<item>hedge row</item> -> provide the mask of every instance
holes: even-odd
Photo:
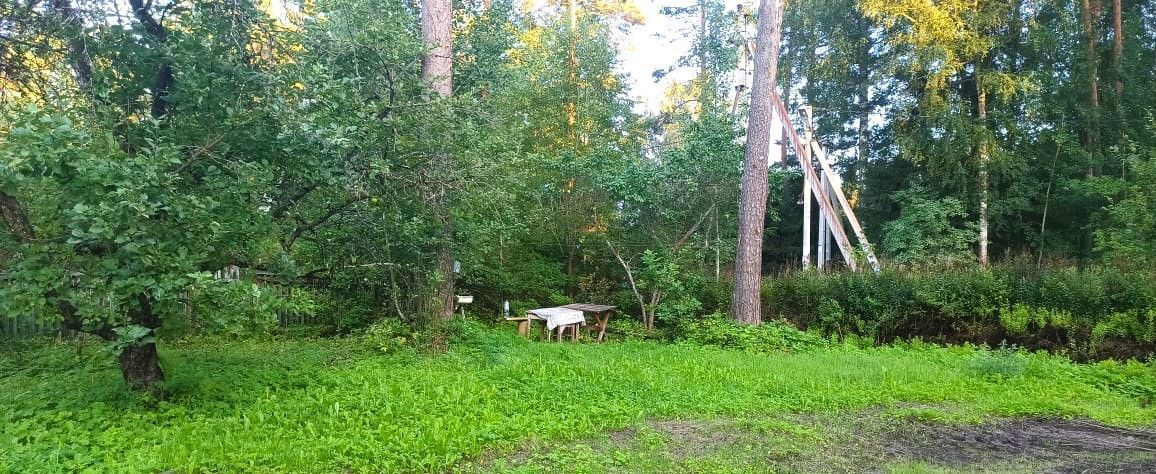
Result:
[[[805,329],[815,329],[841,337],[850,334],[871,337],[881,342],[918,337],[927,340],[952,343],[971,342],[993,345],[1006,344],[1064,352],[1078,359],[1117,357],[1149,357],[1156,346],[1156,272],[1095,268],[1091,269],[1057,268],[1040,269],[1026,266],[1009,266],[926,273],[886,271],[880,274],[803,272],[768,279],[763,286],[763,315],[786,319]]]

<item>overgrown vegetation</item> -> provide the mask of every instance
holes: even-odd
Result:
[[[350,335],[388,318],[420,330],[449,316],[455,293],[476,296],[472,309],[486,315],[579,301],[613,304],[640,319],[645,333],[719,329],[701,316],[728,311],[737,237],[739,176],[748,109],[749,34],[757,15],[711,0],[651,12],[631,2],[547,2],[533,10],[513,1],[448,2],[128,0],[128,8],[112,2],[34,1],[0,4],[0,316],[94,335],[115,349],[128,385],[152,392],[165,381],[156,345],[185,333],[261,334],[275,316],[315,314],[327,335]],[[780,88],[789,110],[815,105],[814,135],[827,149],[868,235],[891,269],[956,263],[961,276],[830,277],[832,295],[790,297],[791,277],[774,293],[773,312],[841,338],[861,334],[881,340],[912,336],[1060,348],[1075,356],[1145,355],[1155,338],[1150,304],[1002,292],[1065,279],[1027,277],[1020,286],[966,267],[1015,255],[1150,269],[1156,247],[1153,113],[1156,12],[1148,2],[1117,0],[1110,9],[1056,0],[952,1],[806,0],[790,3],[783,17]],[[794,266],[802,253],[799,158],[789,155],[769,172],[768,218],[747,230],[764,230],[767,270]],[[659,16],[674,26],[665,33],[688,38],[686,54],[664,49],[668,65],[635,81],[662,80],[662,96],[640,105],[623,70],[622,37]],[[1084,277],[1070,277],[1073,291],[1083,291]]]
[[[824,274],[809,272],[779,276],[767,282],[764,288],[765,313],[781,316],[801,327],[819,330],[826,334],[856,334],[882,342],[919,337],[939,342],[968,342],[991,345],[1012,344],[1067,354],[1078,359],[1148,357],[1156,350],[1156,274],[1146,270],[1122,270],[1110,267],[1070,268],[1038,268],[1034,265],[1000,265],[986,269],[957,268],[923,272],[885,271],[881,274],[857,273]]]
[[[1045,354],[1010,351],[993,352],[969,346],[948,348],[919,344],[864,349],[816,344],[792,347],[794,336],[781,337],[776,350],[755,354],[702,347],[638,342],[603,344],[542,344],[523,341],[503,327],[496,331],[468,323],[452,331],[451,352],[435,358],[404,350],[383,354],[376,339],[191,338],[174,342],[161,352],[161,360],[170,373],[167,400],[145,400],[126,391],[115,369],[94,345],[40,344],[6,348],[0,363],[0,406],[0,472],[203,472],[356,472],[441,471],[490,450],[508,454],[530,439],[546,442],[576,439],[654,419],[826,412],[906,403],[949,407],[955,420],[1000,416],[1085,416],[1115,425],[1143,425],[1156,422],[1156,411],[1148,407],[1156,390],[1156,369],[1136,362],[1083,365]]]

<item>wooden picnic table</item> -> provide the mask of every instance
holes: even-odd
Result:
[[[561,306],[561,308],[570,309],[593,315],[594,319],[591,330],[597,332],[596,341],[604,342],[605,335],[609,320],[616,306],[580,303]],[[509,317],[505,320],[518,322],[518,334],[528,337],[530,332],[532,321],[543,321],[541,332],[543,338],[547,338],[545,319],[537,315],[528,312],[522,317]],[[558,327],[558,340],[560,341],[564,330],[568,328],[572,330],[572,339],[576,341],[578,336],[578,329],[576,324]]]
[[[582,303],[576,303],[562,306],[563,308],[572,309],[593,314],[595,320],[593,329],[598,331],[597,341],[601,343],[604,339],[609,320],[616,306],[606,305],[601,305]]]

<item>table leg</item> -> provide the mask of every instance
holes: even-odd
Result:
[[[528,338],[529,336],[530,321],[531,320],[527,319],[523,321],[518,321],[517,330],[519,335]]]
[[[599,332],[597,340],[599,342],[603,342],[605,337],[605,333],[612,311],[608,311],[597,316],[599,328]]]

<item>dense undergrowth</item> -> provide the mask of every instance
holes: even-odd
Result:
[[[1156,370],[1138,362],[1078,364],[1050,355],[1006,350],[992,351],[969,346],[942,348],[919,343],[873,348],[819,343],[800,345],[794,351],[755,354],[684,343],[620,342],[605,344],[549,344],[520,340],[506,328],[491,330],[471,325],[454,338],[449,354],[426,356],[401,343],[385,354],[372,338],[239,340],[194,337],[162,346],[162,360],[170,375],[167,400],[143,400],[126,392],[110,357],[96,348],[53,343],[6,347],[0,362],[0,472],[362,472],[443,471],[486,450],[513,451],[529,438],[547,441],[571,439],[653,418],[704,417],[757,413],[822,412],[909,403],[941,407],[959,419],[976,420],[989,415],[1086,416],[1112,424],[1141,425],[1156,423],[1156,409],[1147,407],[1156,393]]]
[[[1034,265],[1005,265],[984,269],[955,269],[939,272],[885,271],[881,274],[840,272],[823,274],[806,272],[783,275],[768,280],[763,288],[764,315],[785,318],[800,327],[838,336],[854,334],[884,342],[914,338],[948,343],[1007,344],[1062,353],[1078,360],[1148,358],[1156,349],[1156,272],[1105,268],[1038,268]]]

